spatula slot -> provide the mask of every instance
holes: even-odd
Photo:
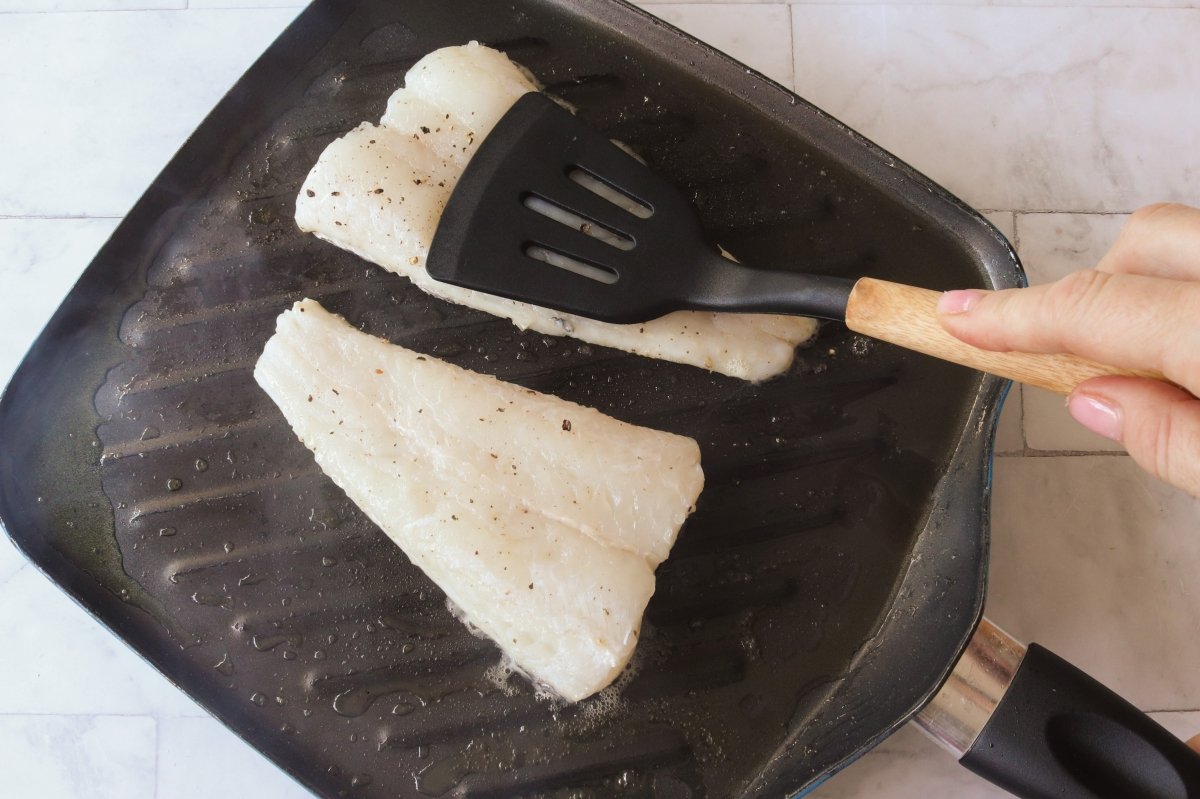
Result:
[[[625,191],[587,170],[579,167],[573,167],[567,173],[569,178],[576,183],[627,212],[640,219],[648,219],[654,215],[654,209],[645,203],[629,194]]]
[[[527,256],[533,259],[608,285],[615,284],[619,278],[618,273],[612,268],[583,261],[579,259],[537,244],[527,244],[524,251]]]
[[[524,198],[523,203],[526,207],[542,215],[621,250],[628,251],[635,247],[635,242],[631,237],[610,228],[596,221],[579,215],[558,204],[537,195],[529,194]]]

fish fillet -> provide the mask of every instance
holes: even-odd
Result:
[[[472,372],[367,335],[307,299],[283,314],[255,369],[255,379],[271,397],[326,474],[450,597],[469,621],[495,641],[519,666],[567,699],[577,702],[610,684],[633,654],[643,610],[654,590],[654,569],[666,556],[703,486],[698,447],[692,439],[623,423],[591,409]]]
[[[425,261],[443,210],[457,180],[477,146],[518,98],[540,88],[530,75],[498,51],[473,43],[437,50],[421,59],[407,74],[405,87],[392,94],[379,125],[365,122],[328,146],[309,174],[297,198],[296,219],[298,227],[403,276],[433,296],[510,319],[518,327],[552,335],[569,335],[591,343],[694,366],[753,381],[765,380],[788,369],[796,346],[812,337],[817,322],[801,317],[678,312],[638,325],[616,325],[575,316],[440,283],[426,274]]]

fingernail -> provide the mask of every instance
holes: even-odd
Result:
[[[1074,394],[1068,400],[1068,408],[1072,417],[1086,428],[1104,437],[1114,441],[1121,441],[1123,432],[1123,417],[1119,406],[1106,399],[1087,394]]]
[[[937,307],[938,313],[949,315],[965,313],[972,309],[983,295],[983,292],[976,290],[957,290],[943,293],[939,299]]]

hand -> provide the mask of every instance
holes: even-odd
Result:
[[[1083,382],[1067,399],[1071,415],[1087,428],[1122,443],[1138,464],[1158,477],[1200,498],[1200,337],[1200,210],[1179,205],[1154,205],[1138,211],[1129,220],[1115,244],[1094,269],[1079,271],[1051,284],[996,292],[974,290],[946,292],[938,305],[941,322],[950,333],[975,346],[994,351],[1065,352],[1117,367],[1157,371],[1177,385],[1142,378],[1104,377]]]
[[[1198,753],[1200,753],[1200,734],[1199,736],[1194,737],[1187,742],[1189,747],[1190,747]]]

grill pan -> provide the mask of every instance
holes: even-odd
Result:
[[[814,785],[906,722],[939,688],[979,622],[985,588],[991,443],[1004,383],[825,326],[788,374],[760,386],[559,338],[517,332],[505,321],[432,299],[399,278],[299,232],[292,221],[294,195],[325,144],[363,120],[377,119],[409,66],[432,49],[476,39],[503,50],[574,105],[590,125],[628,143],[693,199],[712,238],[751,263],[788,264],[823,274],[880,277],[938,289],[1018,286],[1023,279],[1013,250],[985,220],[936,185],[793,94],[632,6],[610,0],[365,0],[355,3],[319,0],[301,14],[211,113],[118,227],[38,339],[0,402],[0,517],[18,547],[72,597],[220,720],[321,796],[780,796]],[[618,694],[568,707],[537,697],[523,680],[497,678],[498,651],[453,620],[439,591],[325,478],[250,375],[279,311],[306,295],[374,334],[479,371],[592,406],[625,420],[692,436],[701,444],[708,486],[668,562],[662,566],[634,666]]]

